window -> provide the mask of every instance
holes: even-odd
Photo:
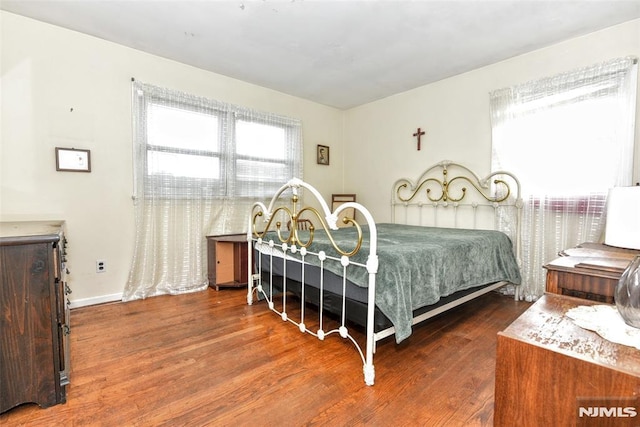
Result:
[[[206,254],[207,235],[246,233],[252,204],[271,196],[287,181],[294,177],[302,178],[302,154],[301,123],[297,120],[247,109],[134,81],[132,85],[132,102],[134,165],[134,203],[136,234],[132,265],[123,295],[125,301],[157,295],[186,293],[206,289],[208,284]]]
[[[545,287],[545,273],[541,266],[555,258],[558,252],[580,243],[599,240],[604,229],[606,198],[609,187],[631,184],[632,177],[637,76],[637,60],[633,58],[621,58],[603,63],[493,92],[490,97],[493,154],[492,169],[511,171],[520,179],[525,203],[522,224],[522,260],[523,294],[526,299],[532,300],[543,294]]]
[[[139,98],[137,105],[138,131],[146,144],[136,154],[144,157],[145,169],[144,194],[185,197],[263,197],[271,195],[284,183],[294,177],[301,177],[301,127],[299,121],[265,113],[260,113],[214,101],[190,96],[167,90],[156,90],[140,83],[136,93]]]
[[[296,167],[294,161],[288,153],[292,151],[290,146],[299,130],[286,125],[276,125],[253,121],[248,118],[236,118],[234,122],[236,160],[233,162],[235,181],[235,188],[239,189],[236,195],[241,196],[273,195],[285,182],[295,176],[294,171]],[[261,186],[257,194],[253,194],[252,188],[257,182]]]
[[[214,113],[203,113],[190,110],[164,106],[160,104],[150,103],[147,110],[147,175],[157,181],[159,177],[168,176],[196,179],[211,180],[220,179],[221,173],[221,145],[219,136],[220,122],[220,116]]]
[[[629,74],[618,68],[601,70],[597,76],[593,66],[588,73],[579,69],[580,76],[562,75],[530,83],[494,93],[494,104],[499,111],[495,113],[501,117],[494,121],[493,160],[500,168],[517,171],[527,193],[555,197],[588,195],[595,192],[604,193],[619,179],[621,161],[628,163],[628,173],[632,160],[632,140],[622,135],[628,127],[629,114],[624,114],[620,93]],[[506,96],[512,99],[507,104],[499,105],[499,98]]]

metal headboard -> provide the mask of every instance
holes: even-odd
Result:
[[[450,226],[456,228],[489,228],[503,231],[513,240],[518,263],[521,259],[520,233],[523,203],[520,182],[514,174],[506,171],[495,171],[483,178],[464,165],[448,160],[443,160],[426,169],[416,181],[406,178],[399,179],[393,184],[391,198],[391,219],[394,223],[399,222],[407,224],[435,226]]]

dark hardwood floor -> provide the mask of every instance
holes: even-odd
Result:
[[[530,305],[496,293],[491,293],[416,327],[411,337],[398,346],[392,337],[379,344],[375,358],[376,384],[370,388],[363,383],[361,360],[351,343],[334,335],[322,341],[299,332],[295,326],[284,322],[261,302],[248,307],[244,290],[229,289],[218,291],[210,290],[179,296],[164,296],[126,303],[116,303],[74,309],[71,314],[71,383],[67,391],[67,403],[43,409],[31,404],[20,406],[0,415],[0,425],[57,426],[225,426],[371,425],[376,426],[457,426],[492,425],[493,415],[496,334],[519,316]]]

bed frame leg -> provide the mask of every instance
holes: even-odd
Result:
[[[365,364],[363,367],[364,376],[365,384],[369,386],[370,386],[374,385],[375,375],[375,370],[373,365],[371,364]]]
[[[248,305],[252,305],[253,301],[253,294],[254,290],[258,288],[260,276],[257,274],[253,274],[250,278],[248,283],[247,300]]]

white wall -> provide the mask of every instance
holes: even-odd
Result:
[[[304,178],[318,188],[327,200],[333,192],[342,191],[342,111],[205,71],[78,33],[2,11],[0,15],[1,39],[1,69],[0,220],[43,219],[66,219],[69,242],[69,263],[73,305],[80,305],[118,299],[127,280],[134,243],[134,220],[132,200],[132,154],[130,88],[131,78],[263,111],[268,111],[302,120],[304,144]],[[56,172],[54,150],[56,146],[91,149],[92,173]],[[316,165],[315,144],[329,145],[331,149],[331,166]],[[99,274],[94,270],[97,258],[107,260],[107,272]]]
[[[345,190],[358,194],[358,201],[367,206],[378,222],[390,220],[391,185],[400,177],[415,179],[429,166],[443,159],[459,161],[481,174],[489,174],[491,158],[491,132],[489,112],[489,93],[494,90],[627,55],[640,57],[640,20],[636,20],[578,38],[399,94],[349,110],[345,117]],[[636,152],[634,182],[640,181],[640,108],[637,109]],[[421,151],[416,151],[416,140],[412,135],[418,126],[425,130]]]

